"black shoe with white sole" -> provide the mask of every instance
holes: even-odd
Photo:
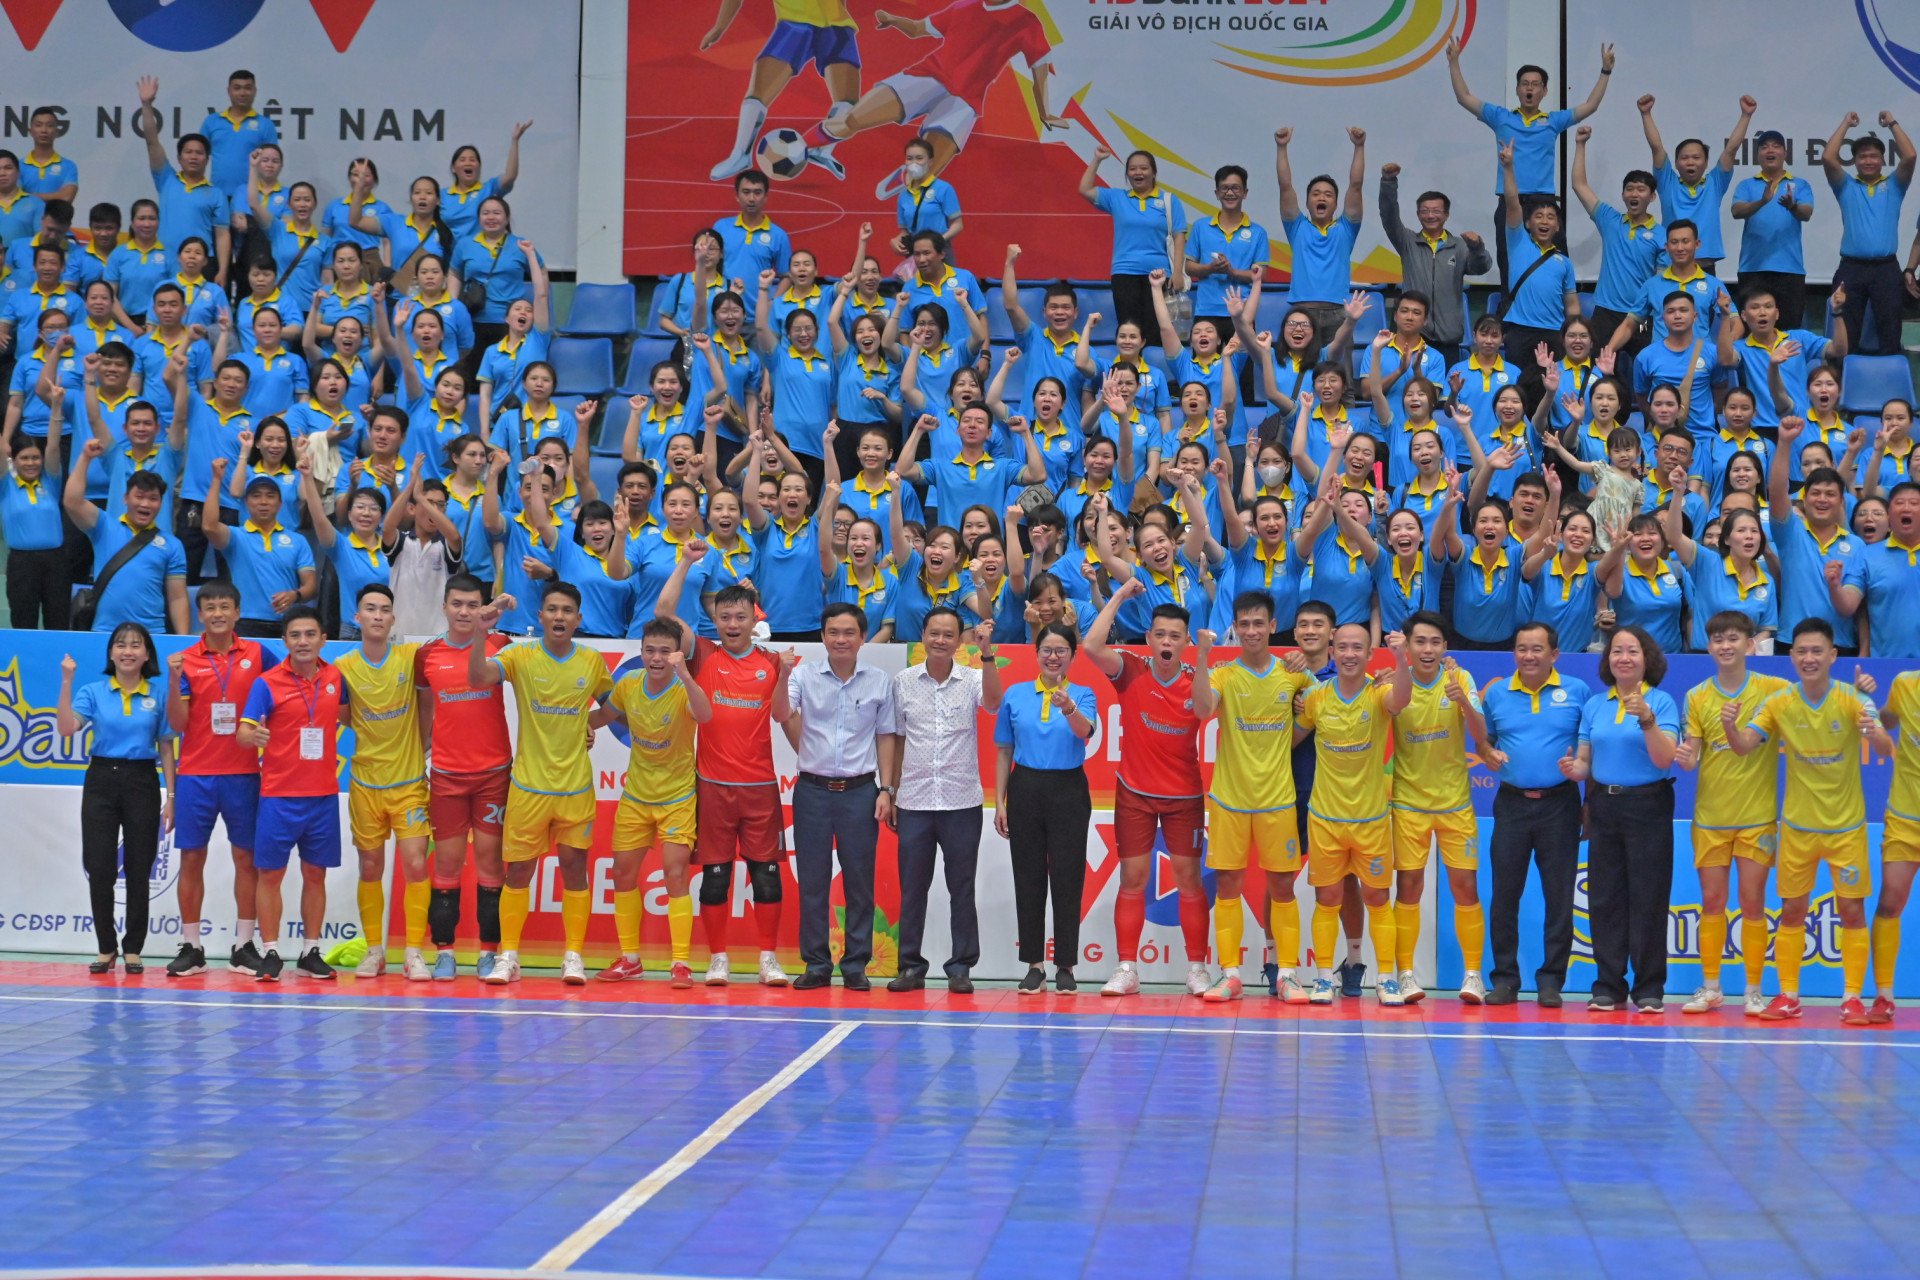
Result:
[[[166,974],[170,977],[181,977],[198,975],[207,971],[205,952],[201,947],[190,943],[182,943],[176,956],[166,967]]]

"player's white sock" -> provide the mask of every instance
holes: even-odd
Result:
[[[318,954],[320,949],[318,941],[307,941],[301,952],[302,957],[309,953]]]
[[[1222,966],[1221,974],[1224,979],[1230,977],[1236,979],[1241,978],[1240,966],[1236,965],[1232,966]]]
[[[1721,980],[1717,979],[1708,979],[1703,981],[1703,988],[1716,992],[1722,992]]]
[[[755,98],[746,97],[741,105],[735,141],[732,154],[738,156],[748,154],[753,145],[767,116],[767,107]]]
[[[1362,960],[1361,939],[1348,936],[1345,940],[1346,951],[1345,956],[1345,962],[1349,964],[1360,964]]]
[[[202,922],[197,920],[183,923],[182,928],[183,941],[190,945],[198,946],[202,935]]]
[[[254,938],[256,934],[256,919],[239,919],[236,924],[235,939],[235,946],[243,946]]]
[[[1296,973],[1295,967],[1280,967],[1277,972],[1280,979],[1285,980],[1294,978]]]
[[[263,955],[269,954],[276,955],[280,954],[279,942],[277,940],[263,940],[260,949]]]
[[[831,140],[827,145],[818,149],[821,153],[830,155],[837,142],[844,139],[824,126],[840,122],[852,112],[854,104],[847,102],[836,102],[829,111],[822,128]]]
[[[1331,982],[1334,978],[1334,969],[1324,966],[1317,968],[1317,979]]]

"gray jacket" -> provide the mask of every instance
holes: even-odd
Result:
[[[1466,318],[1460,304],[1466,276],[1486,274],[1493,269],[1492,257],[1484,245],[1471,245],[1447,230],[1437,249],[1427,247],[1416,224],[1411,230],[1402,222],[1398,207],[1398,176],[1380,179],[1379,212],[1384,231],[1402,261],[1402,289],[1424,292],[1434,301],[1422,332],[1430,343],[1459,347],[1466,342]]]

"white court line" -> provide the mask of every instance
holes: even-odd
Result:
[[[843,1021],[834,1025],[828,1032],[766,1082],[731,1107],[690,1142],[634,1184],[532,1265],[532,1272],[564,1272],[654,1196],[687,1171],[863,1024]]]
[[[1532,1033],[1475,1029],[1475,1024],[1410,1024],[1403,1031],[1377,1026],[1259,1026],[1237,1021],[1226,1025],[1178,1025],[1181,1019],[1144,1017],[1130,1021],[1020,1022],[962,1021],[952,1017],[841,1018],[774,1014],[641,1012],[582,1006],[566,1008],[504,1007],[504,1002],[467,1001],[450,1005],[346,1004],[336,1000],[295,1004],[296,997],[247,1000],[198,1000],[107,997],[0,995],[0,1002],[49,1003],[189,1008],[229,1008],[273,1011],[449,1014],[517,1017],[863,1026],[933,1030],[995,1030],[1186,1035],[1425,1041],[1504,1041],[1528,1043],[1615,1043],[1663,1046],[1677,1044],[1794,1047],[1875,1048],[1920,1050],[1920,1042],[1887,1040],[1870,1034],[1858,1038],[1766,1037],[1748,1035]],[[1441,1030],[1441,1025],[1462,1027],[1460,1034]]]

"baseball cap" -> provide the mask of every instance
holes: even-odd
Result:
[[[1759,132],[1753,140],[1756,147],[1765,145],[1771,142],[1784,146],[1786,145],[1786,139],[1780,131],[1771,129]]]

